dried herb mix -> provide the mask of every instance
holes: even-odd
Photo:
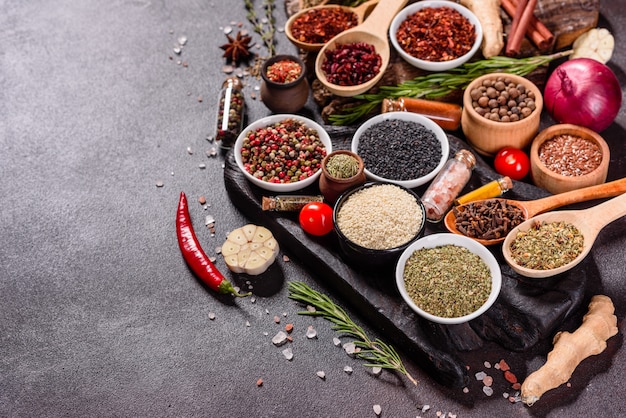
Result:
[[[404,277],[406,290],[413,301],[423,310],[438,317],[449,318],[462,317],[478,310],[487,300],[491,291],[491,273],[489,267],[481,258],[464,247],[450,244],[431,248],[422,248],[414,252],[408,259],[404,268]]]
[[[350,178],[354,176],[358,173],[359,167],[359,161],[351,155],[345,154],[337,154],[329,157],[326,163],[326,168],[328,172],[332,177],[337,178],[346,179]]]
[[[519,231],[510,246],[511,256],[519,266],[536,270],[547,270],[557,268],[567,264],[574,260],[583,251],[584,238],[580,231],[573,225],[563,221],[558,222],[537,222],[528,231]]]

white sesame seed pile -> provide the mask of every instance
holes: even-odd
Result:
[[[422,223],[422,211],[414,196],[397,186],[386,184],[365,188],[351,195],[341,207],[337,215],[337,223],[340,230],[348,239],[356,244],[369,249],[391,249],[406,243],[417,234]]]

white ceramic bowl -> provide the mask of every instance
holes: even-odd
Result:
[[[465,63],[474,56],[481,46],[483,35],[482,28],[478,19],[470,10],[463,6],[452,1],[438,0],[424,0],[412,4],[406,7],[395,16],[390,25],[389,34],[393,46],[402,58],[414,66],[421,69],[434,72],[445,71],[459,66]],[[429,61],[416,58],[412,56],[402,49],[396,38],[396,33],[402,22],[409,16],[424,8],[433,8],[448,7],[457,10],[473,24],[475,28],[476,38],[474,43],[469,52],[462,56],[452,60],[446,61]]]
[[[308,127],[316,130],[321,141],[324,145],[326,149],[326,154],[332,153],[332,143],[330,137],[323,127],[314,121],[305,117],[293,114],[276,114],[259,119],[252,123],[242,130],[235,143],[233,150],[236,162],[239,168],[247,179],[258,187],[275,192],[290,192],[302,189],[317,182],[321,172],[321,167],[311,176],[299,181],[288,183],[271,183],[255,177],[246,170],[243,163],[241,154],[242,146],[244,139],[252,131],[275,124],[287,119],[293,119],[301,122]]]
[[[472,239],[464,236],[448,233],[435,234],[428,235],[414,242],[403,252],[398,261],[396,267],[396,281],[398,289],[402,297],[412,310],[421,316],[433,322],[444,324],[461,324],[476,318],[488,310],[496,300],[500,292],[502,281],[500,266],[494,256],[486,247]],[[451,318],[436,316],[420,308],[412,299],[406,291],[404,277],[404,267],[409,257],[417,250],[424,248],[432,248],[445,245],[454,245],[464,247],[481,258],[487,265],[491,272],[491,279],[492,283],[490,295],[485,303],[477,310],[470,314],[461,317]]]
[[[395,119],[409,121],[421,124],[434,133],[441,144],[442,155],[435,169],[426,175],[418,178],[407,180],[400,180],[385,178],[375,174],[369,171],[366,162],[364,169],[367,178],[372,181],[393,183],[410,189],[420,186],[432,180],[443,167],[449,157],[449,142],[447,136],[441,127],[431,120],[421,115],[410,112],[389,112],[382,113],[371,118],[365,122],[358,128],[353,137],[351,144],[351,151],[358,154],[359,137],[370,127],[385,120]]]

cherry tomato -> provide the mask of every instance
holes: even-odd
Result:
[[[312,202],[305,205],[301,210],[299,216],[299,221],[301,226],[304,231],[312,235],[321,236],[328,234],[333,228],[333,211],[332,207],[325,203],[321,202]]]
[[[530,167],[530,163],[529,158],[525,152],[519,149],[511,147],[505,147],[497,153],[494,159],[494,165],[495,171],[502,175],[507,176],[515,180],[521,180],[528,174]]]

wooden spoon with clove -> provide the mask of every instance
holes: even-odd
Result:
[[[591,186],[530,201],[520,201],[500,198],[494,199],[503,202],[507,204],[521,209],[524,219],[527,220],[538,214],[560,207],[575,203],[604,198],[613,197],[626,192],[626,178],[594,186]],[[444,219],[445,226],[450,232],[461,235],[466,235],[457,228],[457,220],[456,215],[452,209],[446,215]],[[502,243],[505,239],[505,235],[500,238],[494,239],[486,239],[472,238],[486,246]],[[464,207],[472,203],[481,203],[492,199],[488,199],[469,203],[457,206],[457,210],[464,210]]]

